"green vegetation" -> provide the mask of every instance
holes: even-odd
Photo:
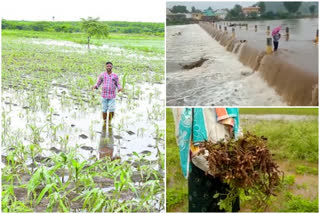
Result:
[[[308,161],[316,163],[318,160],[318,120],[312,121],[303,121],[299,122],[295,121],[287,122],[289,121],[260,121],[256,123],[245,126],[244,131],[249,130],[257,135],[262,136],[262,135],[268,137],[268,142],[269,148],[274,152],[276,159],[289,160],[299,160]]]
[[[92,212],[123,212],[154,211],[158,210],[149,203],[155,200],[157,195],[163,193],[163,187],[161,182],[149,178],[145,175],[150,174],[155,177],[160,177],[159,172],[153,169],[150,163],[140,168],[140,182],[147,181],[142,187],[135,186],[131,177],[134,173],[132,166],[128,162],[122,163],[118,160],[111,161],[110,158],[102,159],[92,164],[86,161],[79,163],[76,160],[76,152],[72,152],[65,164],[57,162],[55,167],[43,166],[39,167],[35,173],[31,174],[30,180],[26,181],[15,179],[14,184],[9,182],[8,177],[3,176],[2,183],[2,211],[7,212],[27,212],[41,210],[41,207],[48,212],[56,211],[63,212],[69,212],[80,209]],[[98,182],[97,178],[107,180],[113,185],[119,185],[111,191],[102,191],[101,185],[107,185]],[[67,171],[69,178],[67,182],[62,182],[59,178],[59,173],[62,169]],[[21,176],[28,176],[28,169],[16,164],[15,168],[20,167],[19,172]],[[12,169],[12,165],[7,165],[2,170],[3,173],[9,173]],[[59,161],[59,156],[64,153],[59,154],[54,154],[50,157],[54,160]],[[126,194],[132,200],[122,201],[123,194]],[[27,195],[15,195],[17,191],[27,193]]]
[[[284,7],[286,8],[289,13],[296,13],[299,9],[300,5],[301,7],[302,2],[283,2]]]
[[[261,206],[244,192],[240,192],[240,197],[241,211],[246,212],[258,211],[277,212],[318,212],[318,172],[317,168],[318,160],[318,120],[302,121],[280,121],[276,120],[272,121],[255,121],[241,120],[240,124],[245,132],[247,130],[259,136],[264,136],[268,138],[268,147],[274,155],[275,162],[280,163],[280,169],[284,171],[284,178],[281,183],[276,192],[276,196],[272,196],[268,201],[268,208],[265,210],[261,210]],[[183,179],[179,161],[177,160],[178,156],[178,148],[176,144],[173,117],[171,109],[167,109],[167,173],[167,211],[176,212],[186,212],[188,207],[187,182],[182,183]],[[240,108],[240,114],[288,114],[311,115],[318,115],[318,110],[315,108]],[[179,188],[185,188],[184,192]]]
[[[2,20],[2,30],[8,30],[6,29],[16,30],[35,31],[54,32],[77,33],[81,32],[81,21],[68,21],[62,22],[40,21],[18,21]],[[151,35],[164,36],[164,23],[157,23],[135,22],[113,21],[101,21],[100,24],[105,24],[109,26],[109,33],[126,34],[130,34]]]
[[[179,156],[179,150],[178,146],[176,142],[175,133],[175,127],[172,113],[171,109],[167,108],[166,111],[166,186],[167,184],[166,191],[166,204],[167,212],[188,212],[188,187],[187,180],[183,177],[180,165]]]
[[[90,49],[90,40],[92,36],[107,37],[109,33],[108,30],[108,25],[104,24],[103,23],[98,21],[99,19],[100,18],[96,18],[88,17],[88,19],[81,18],[81,28],[86,34],[88,41],[88,49]]]
[[[309,8],[309,10],[312,15],[312,17],[314,17],[315,11],[317,7],[315,5],[311,5]]]
[[[1,74],[2,88],[2,112],[1,145],[3,166],[2,171],[2,212],[159,212],[164,210],[164,120],[165,114],[161,89],[164,79],[164,63],[163,59],[164,39],[156,36],[148,36],[113,34],[110,39],[94,39],[93,43],[101,47],[91,45],[90,53],[84,45],[68,42],[76,40],[80,43],[86,42],[86,35],[82,33],[73,33],[14,30],[4,30],[2,36],[2,70]],[[117,97],[117,113],[108,129],[101,124],[101,96],[99,92],[90,90],[105,67],[105,61],[113,61],[114,71],[125,84],[125,93],[119,93]],[[145,151],[133,151],[126,146],[130,140],[130,144],[139,143],[139,148],[145,147]],[[139,130],[144,130],[146,134],[136,134]],[[147,109],[149,114],[143,114]]]
[[[318,169],[316,168],[302,165],[298,165],[297,167],[296,165],[296,173],[299,174],[307,174],[318,175]]]
[[[312,4],[314,2],[307,3],[309,2],[303,2],[305,3],[299,2],[259,2],[252,5],[253,6],[260,6],[260,17],[257,12],[253,12],[246,15],[243,13],[242,6],[237,4],[230,10],[229,10],[225,20],[238,20],[236,21],[245,20],[266,20],[281,19],[298,18],[302,18],[309,17],[309,13],[313,17],[316,11],[317,6],[316,5],[307,6],[311,3]],[[303,16],[302,13],[298,10],[303,11]],[[313,6],[312,9],[309,8]]]
[[[318,212],[318,198],[315,199],[311,201],[302,197],[298,195],[293,195],[292,193],[288,192],[287,191],[286,198],[287,200],[285,201],[284,206],[286,208],[281,209],[280,212]]]
[[[187,6],[179,5],[175,5],[177,6],[173,6],[171,10],[172,13],[188,13],[189,12],[186,7]]]
[[[91,44],[98,46],[107,45],[128,49],[136,51],[151,52],[155,52],[163,54],[164,52],[164,42],[163,37],[143,35],[131,34],[125,35],[127,34],[109,34],[109,36],[107,39],[99,38],[92,40]],[[75,33],[51,32],[35,31],[13,30],[2,30],[2,37],[7,39],[30,38],[37,38],[57,40],[64,41],[69,41],[81,44],[87,44],[87,39],[86,34],[82,33]]]
[[[239,111],[240,115],[243,114],[280,114],[299,115],[313,115],[318,116],[318,109],[316,108],[240,108]]]

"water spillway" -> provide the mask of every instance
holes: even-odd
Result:
[[[222,33],[216,32],[208,33],[197,24],[190,25],[167,26],[166,41],[166,88],[167,106],[226,106],[230,105],[247,106],[281,106],[286,105],[282,97],[278,95],[274,89],[268,85],[259,72],[253,72],[251,68],[242,64],[238,59],[238,55],[245,46],[245,43],[240,43],[233,39],[226,39],[224,42],[229,51],[219,42],[212,38],[213,36],[222,37]]]
[[[268,85],[276,90],[277,94],[281,96],[288,105],[304,106],[311,105],[318,105],[318,62],[317,58],[318,54],[318,49],[317,45],[313,44],[311,40],[294,40],[286,43],[282,41],[283,48],[269,55],[265,53],[266,39],[259,34],[251,35],[255,33],[250,33],[242,31],[238,37],[233,38],[230,34],[220,30],[213,23],[205,22],[200,22],[199,24],[204,30],[229,51],[238,55],[238,58],[241,63],[255,71],[259,72],[260,76],[268,83]],[[260,36],[261,38],[257,39],[253,36]]]

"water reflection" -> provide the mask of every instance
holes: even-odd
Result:
[[[116,155],[114,157],[114,150],[115,146],[114,142],[113,129],[111,125],[108,126],[108,133],[107,130],[107,124],[104,123],[102,127],[102,133],[100,138],[99,147],[99,152],[98,150],[99,155],[99,159],[106,158],[104,157],[109,157],[113,160],[114,159],[119,159],[120,157]]]

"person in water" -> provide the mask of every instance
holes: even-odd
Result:
[[[274,47],[274,51],[277,51],[279,43],[280,37],[281,39],[281,35],[278,31],[277,33],[273,35],[273,41]]]
[[[102,98],[102,115],[104,123],[106,123],[107,117],[107,113],[109,110],[109,126],[111,121],[114,116],[114,114],[116,107],[116,89],[118,89],[118,93],[122,91],[122,88],[119,82],[119,80],[118,75],[112,72],[113,65],[112,62],[106,62],[106,71],[105,71],[100,74],[98,79],[96,85],[91,88],[94,89],[98,89],[101,84],[102,86],[102,90],[101,94]]]

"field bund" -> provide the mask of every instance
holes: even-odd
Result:
[[[224,32],[224,31],[214,27],[213,23],[201,22],[198,24],[212,37],[228,50],[238,55],[241,62],[255,71],[258,71],[271,87],[273,87],[280,96],[285,100],[288,105],[304,106],[311,105],[311,106],[318,105],[318,64],[317,60],[318,52],[318,47],[310,41],[305,45],[306,41],[296,41],[296,43],[301,43],[301,51],[296,51],[300,53],[299,55],[291,50],[285,49],[281,50],[281,45],[285,43],[284,38],[280,41],[279,50],[275,53],[267,55],[265,51],[266,47],[266,41],[257,44],[257,41],[249,39],[247,39],[255,33],[250,34],[246,40],[243,33],[239,38],[237,35],[233,38],[231,33]],[[308,49],[312,49],[311,52],[305,54],[303,51],[307,44]],[[293,46],[292,49],[296,47]]]

